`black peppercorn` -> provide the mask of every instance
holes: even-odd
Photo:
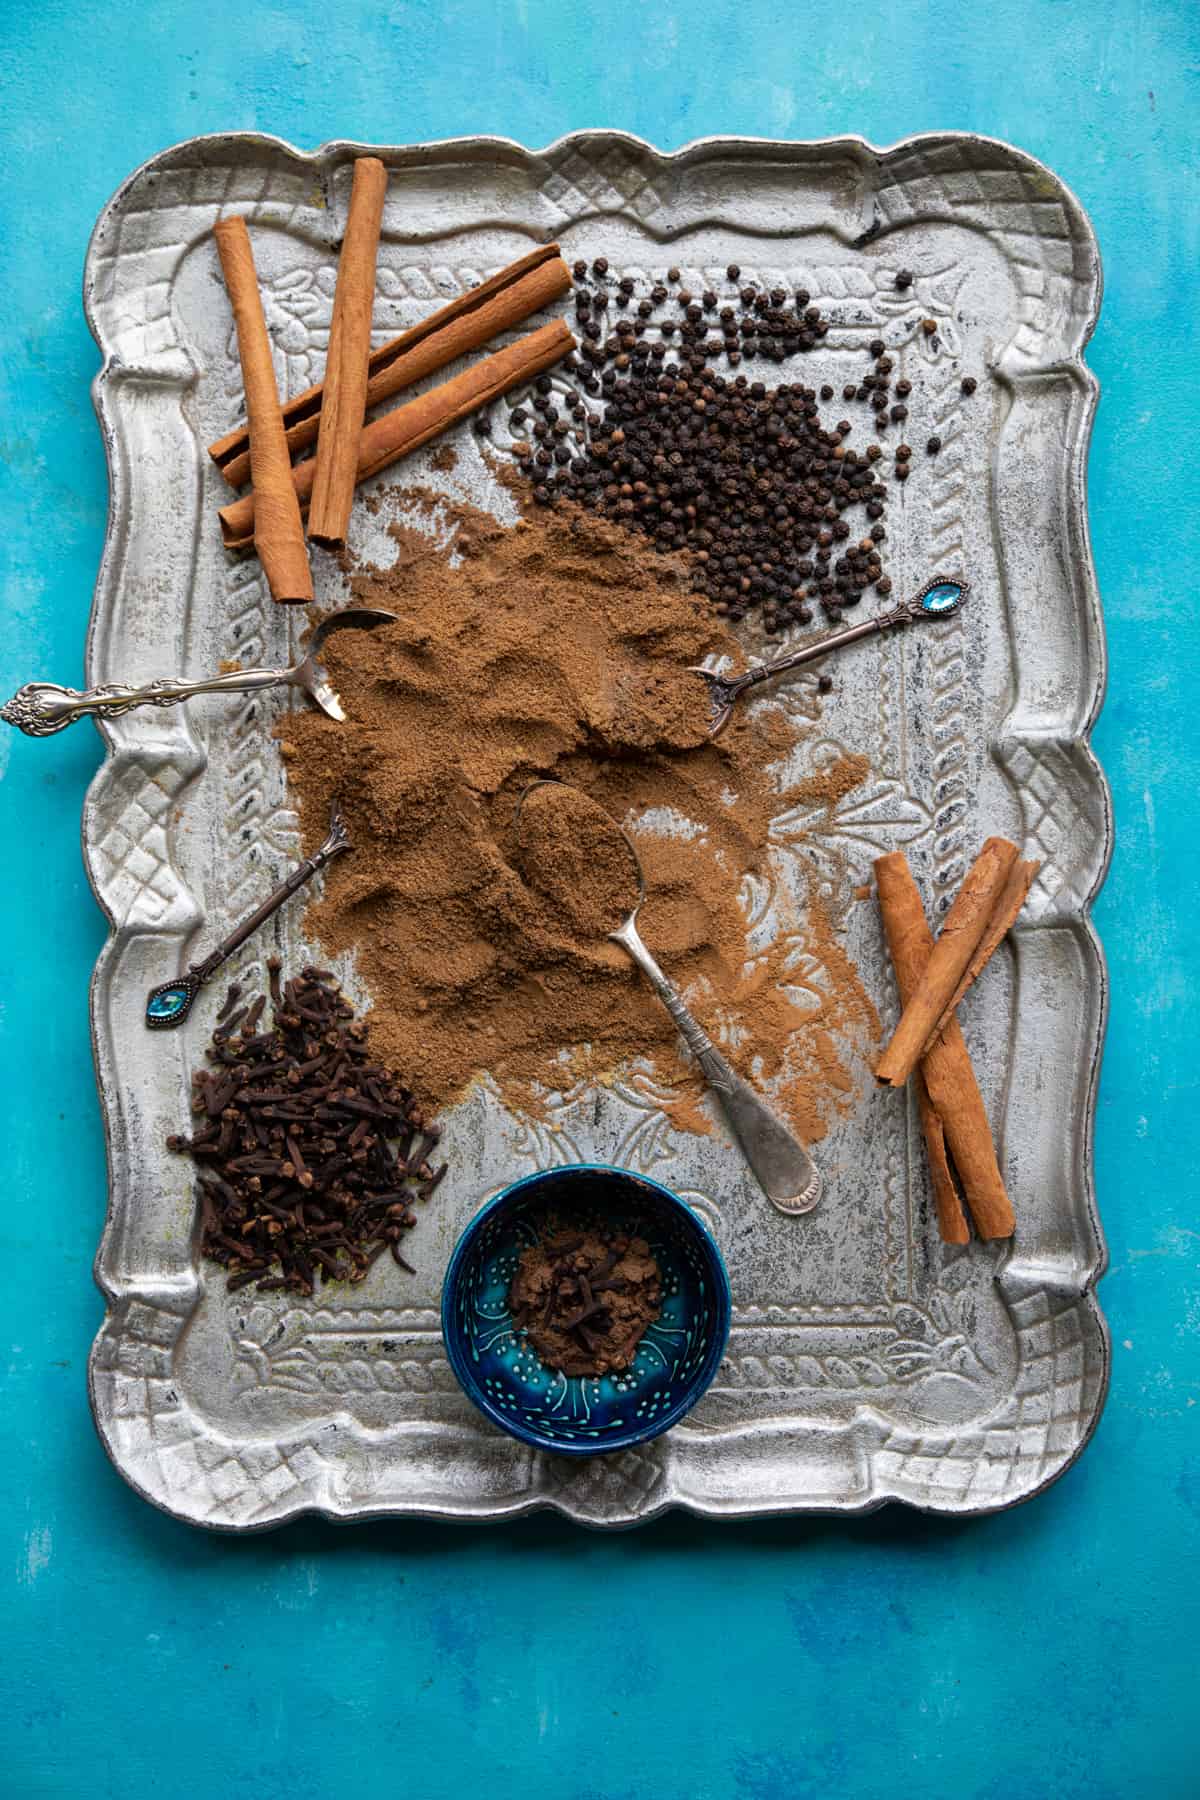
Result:
[[[977,386],[977,382],[975,378],[968,376],[963,379],[961,383],[961,391],[965,396],[969,396],[975,393]]]
[[[911,392],[911,382],[903,378],[896,382],[895,387],[895,392],[898,398],[902,399],[908,396]]]
[[[604,276],[608,271],[609,264],[605,257],[601,256],[594,259],[592,266],[592,270],[595,275],[600,276]]]
[[[912,271],[905,268],[898,271],[895,277],[894,284],[896,289],[903,292],[912,286],[914,278]]]
[[[821,694],[827,694],[832,691],[834,683],[832,677],[828,674],[823,673],[818,678],[817,686],[818,690]],[[860,628],[855,627],[856,630]]]
[[[573,264],[573,273],[576,279],[581,279],[587,276],[587,264],[585,259],[577,259]]]
[[[874,358],[882,357],[886,351],[886,346],[883,340],[877,338],[872,340],[868,347],[869,354]]]
[[[940,450],[942,446],[942,441],[940,437],[935,434],[928,439],[926,446],[927,453],[931,456],[936,455]]]

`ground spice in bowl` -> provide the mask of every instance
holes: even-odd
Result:
[[[542,1363],[569,1376],[597,1377],[629,1368],[644,1334],[661,1314],[662,1277],[646,1239],[622,1233],[612,1234],[594,1228],[583,1232],[567,1229],[549,1230],[521,1253],[508,1296],[515,1327],[525,1334]]]
[[[345,566],[353,598],[397,612],[400,621],[369,641],[349,632],[329,641],[325,658],[351,724],[298,710],[281,726],[282,752],[307,842],[319,840],[335,793],[357,845],[354,861],[332,866],[305,924],[327,953],[351,952],[374,1002],[373,1039],[432,1114],[485,1078],[516,1111],[537,1113],[548,1093],[620,1078],[643,1082],[681,1127],[710,1130],[700,1081],[686,1063],[674,1026],[620,947],[549,906],[524,869],[513,821],[520,796],[532,782],[549,776],[578,788],[634,834],[647,885],[641,923],[663,966],[738,1068],[767,1086],[799,1132],[811,1141],[848,1102],[878,1027],[858,974],[840,951],[815,872],[798,856],[806,897],[795,907],[775,865],[804,849],[799,827],[772,843],[772,822],[791,809],[832,810],[868,773],[866,759],[843,755],[817,769],[798,750],[821,735],[813,678],[811,717],[770,697],[739,713],[717,743],[708,741],[705,687],[687,666],[717,656],[741,667],[741,647],[690,584],[684,566],[618,526],[565,504],[508,528],[471,509],[404,494],[404,509],[429,527],[391,523],[392,566]],[[781,925],[777,947],[763,951],[751,938],[764,896],[771,897]],[[795,966],[818,960],[822,978],[799,996]]]

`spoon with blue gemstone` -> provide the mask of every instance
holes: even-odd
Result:
[[[335,856],[351,847],[344,821],[335,802],[331,810],[329,834],[317,851],[296,867],[253,913],[238,926],[200,963],[190,965],[185,973],[152,989],[146,1000],[145,1023],[149,1029],[169,1029],[181,1024],[188,1015],[200,990],[235,951],[282,905]]]
[[[866,637],[921,620],[945,618],[958,609],[968,596],[969,584],[964,577],[935,576],[915,595],[891,610],[837,632],[828,633],[797,650],[757,665],[737,676],[723,675],[696,665],[689,671],[701,676],[708,685],[711,710],[710,739],[716,737],[728,721],[741,693],[792,669]]]
[[[22,687],[0,710],[0,718],[31,736],[50,736],[82,717],[114,718],[142,705],[161,707],[175,705],[195,695],[211,693],[245,693],[287,684],[299,688],[331,718],[344,723],[347,716],[318,656],[329,634],[346,627],[371,630],[398,617],[385,609],[350,606],[329,613],[314,629],[302,661],[285,669],[235,669],[197,680],[162,678],[137,686],[112,683],[81,691],[46,682],[31,682]]]

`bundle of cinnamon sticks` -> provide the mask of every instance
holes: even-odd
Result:
[[[981,1238],[1009,1238],[1016,1227],[1013,1212],[999,1167],[993,1138],[966,1044],[955,1015],[960,1000],[980,974],[1018,916],[1041,863],[1021,860],[1017,847],[1003,838],[989,838],[966,876],[935,941],[927,923],[918,890],[902,852],[881,856],[874,864],[880,910],[903,1010],[900,1021],[875,1070],[880,1084],[899,1088],[912,1077],[928,1155],[939,1231],[943,1241],[961,1244],[970,1240],[964,1199]]]
[[[510,390],[542,374],[576,347],[565,320],[553,321],[368,424],[368,410],[486,343],[568,292],[572,279],[555,243],[533,251],[372,353],[370,339],[377,256],[387,181],[385,164],[370,156],[355,161],[348,219],[339,262],[325,379],[281,407],[273,369],[271,348],[245,220],[236,216],[220,221],[214,232],[235,319],[247,406],[247,422],[209,446],[209,453],[231,487],[250,481],[252,491],[219,511],[225,546],[257,548],[273,598],[282,603],[311,600],[313,592],[303,521],[307,513],[309,539],[333,548],[344,544],[356,485]],[[316,444],[315,455],[294,465],[290,458]]]

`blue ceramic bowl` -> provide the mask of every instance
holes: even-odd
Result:
[[[493,1198],[470,1223],[451,1256],[442,1292],[442,1328],[450,1364],[465,1393],[491,1421],[527,1445],[560,1454],[581,1456],[619,1451],[657,1436],[681,1420],[712,1382],[724,1352],[730,1326],[731,1298],[727,1273],[715,1242],[690,1208],[663,1186],[631,1172],[603,1165],[574,1165],[543,1171],[520,1181]],[[536,1239],[547,1214],[566,1225],[636,1232],[648,1241],[662,1272],[662,1317],[647,1330],[629,1370],[599,1378],[569,1377],[544,1365],[512,1322],[507,1295],[520,1253]]]

